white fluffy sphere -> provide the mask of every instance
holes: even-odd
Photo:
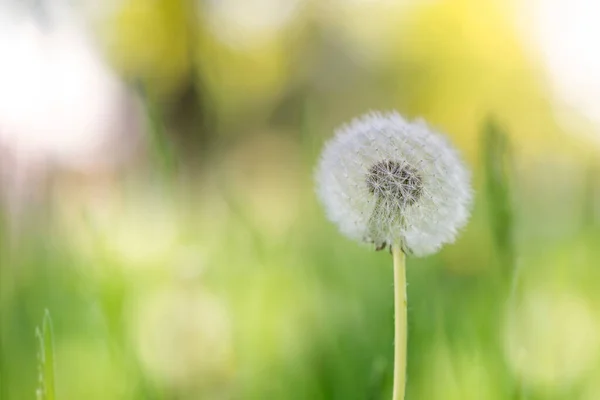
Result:
[[[337,130],[335,137],[326,144],[316,171],[317,191],[330,220],[338,225],[342,233],[353,239],[375,244],[378,249],[394,244],[400,244],[406,253],[422,256],[436,252],[443,244],[453,242],[459,229],[465,225],[469,217],[472,200],[470,174],[457,153],[443,136],[433,131],[421,120],[409,122],[395,112],[385,114],[371,113],[358,118]]]

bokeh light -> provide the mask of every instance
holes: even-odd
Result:
[[[112,71],[106,67],[84,31],[69,21],[44,27],[37,20],[26,20],[3,25],[0,31],[0,51],[3,61],[0,67],[0,84],[3,89],[0,96],[0,140],[5,147],[32,158],[40,158],[68,165],[95,164],[110,164],[119,153],[103,151],[112,139],[126,144],[135,133],[125,131],[127,117],[135,119],[135,115],[125,115],[127,104],[131,99]]]
[[[584,377],[584,373],[589,371],[597,360],[599,347],[597,318],[590,304],[583,299],[571,293],[537,288],[531,288],[516,310],[510,310],[506,325],[506,345],[509,361],[514,371],[528,384],[555,387],[572,384],[576,379]]]
[[[156,379],[166,386],[181,390],[191,388],[200,392],[226,390],[234,371],[233,347],[230,317],[226,305],[215,296],[204,290],[195,290],[171,288],[167,287],[140,296],[131,308],[129,318],[132,342],[139,353],[143,366]]]
[[[232,47],[251,48],[274,39],[297,18],[302,11],[302,7],[306,4],[304,0],[252,0],[248,1],[238,0],[207,0],[199,2],[202,10],[201,14],[208,23],[210,32],[223,42]]]
[[[521,22],[529,43],[541,59],[556,99],[558,115],[567,123],[576,124],[578,117],[594,123],[597,131],[600,121],[600,54],[593,50],[596,45],[596,38],[600,36],[600,28],[597,23],[597,17],[600,13],[600,4],[592,0],[577,0],[573,1],[557,0],[527,0],[523,6]]]

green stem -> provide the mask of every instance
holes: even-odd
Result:
[[[407,311],[406,278],[405,254],[399,245],[395,244],[392,248],[394,271],[394,299],[395,321],[394,358],[394,373],[393,400],[404,400],[405,396],[406,376],[406,361],[407,339]]]

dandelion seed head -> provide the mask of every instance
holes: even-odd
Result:
[[[412,204],[420,197],[422,190],[421,178],[416,170],[410,166],[397,161],[384,160],[374,164],[369,169],[366,180],[369,192],[377,197],[393,199],[397,199],[403,204]]]
[[[457,153],[443,136],[435,132],[422,120],[408,122],[396,112],[386,113],[370,113],[356,119],[337,130],[335,136],[326,145],[316,170],[317,193],[325,208],[329,219],[338,225],[343,234],[353,239],[375,244],[378,249],[393,244],[400,244],[407,253],[422,256],[436,252],[443,244],[453,242],[458,232],[468,221],[472,199],[469,173]]]

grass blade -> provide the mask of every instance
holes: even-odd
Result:
[[[514,237],[514,207],[511,189],[514,166],[513,154],[508,135],[502,127],[490,117],[485,124],[483,129],[484,159],[486,191],[489,208],[489,217],[498,259],[501,263],[501,272],[503,280],[503,292],[507,299],[507,305],[511,313],[517,307],[516,298],[519,279],[519,272]],[[526,400],[528,396],[526,388],[520,378],[514,376],[510,386],[510,397],[517,400]]]
[[[511,180],[513,169],[513,157],[509,139],[506,133],[497,122],[490,118],[485,124],[483,131],[484,157],[484,168],[486,176],[486,188],[490,219],[493,237],[499,258],[502,263],[504,277],[509,279],[515,272],[516,255],[514,243],[514,214],[511,190]]]
[[[52,320],[49,311],[46,310],[43,318],[42,329],[36,327],[36,334],[39,344],[38,364],[39,382],[39,386],[36,393],[38,400],[55,400],[55,367],[54,352],[53,333]]]

